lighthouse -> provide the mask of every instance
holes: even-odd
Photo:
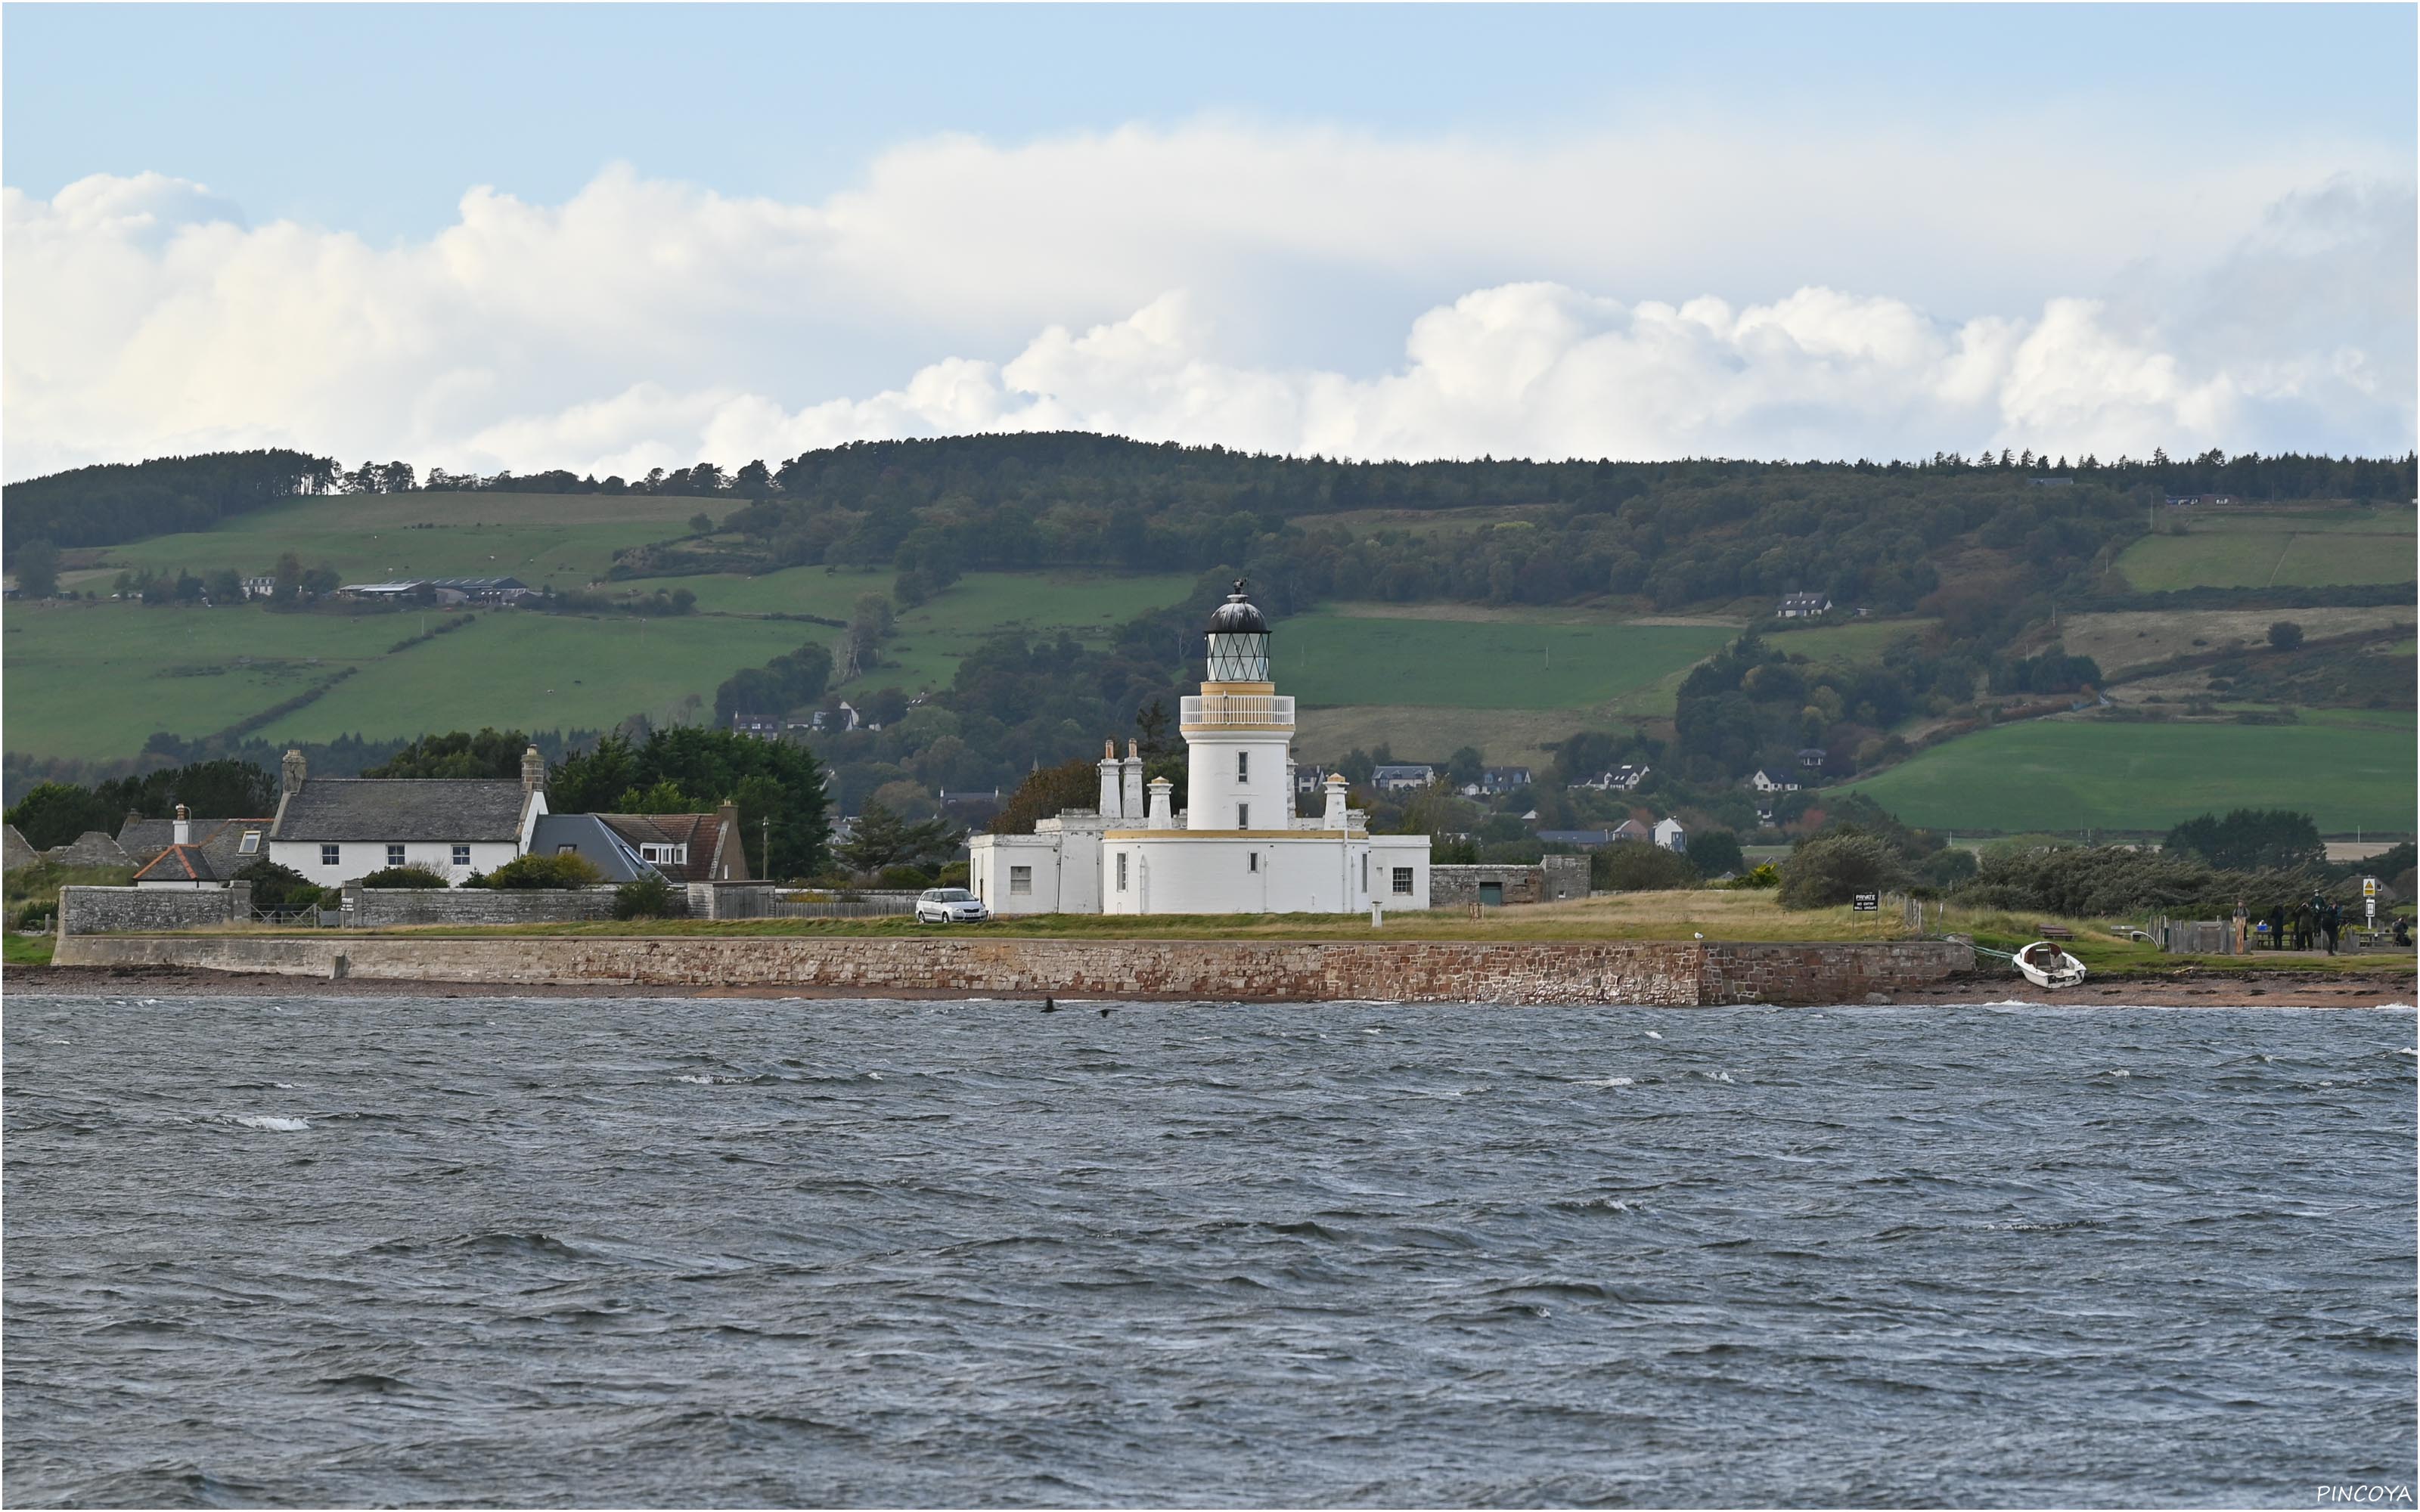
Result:
[[[1256,828],[1281,831],[1291,828],[1294,801],[1289,756],[1295,731],[1294,699],[1277,694],[1270,677],[1270,630],[1261,611],[1249,601],[1241,580],[1213,614],[1206,634],[1205,677],[1199,695],[1182,699],[1180,732],[1187,743],[1188,830],[1250,831]]]
[[[1295,700],[1277,691],[1272,673],[1270,625],[1239,579],[1203,629],[1201,692],[1182,699],[1178,728],[1187,744],[1187,807],[1180,815],[1170,811],[1171,783],[1157,779],[1140,795],[1140,764],[1131,746],[1121,760],[1112,742],[1104,747],[1098,808],[1037,821],[1032,835],[979,835],[970,841],[971,887],[996,914],[1064,912],[1127,914],[1344,913],[1427,908],[1431,842],[1426,835],[1372,835],[1361,811],[1350,808],[1343,779],[1330,777],[1317,816],[1296,817],[1292,744],[1295,732]]]

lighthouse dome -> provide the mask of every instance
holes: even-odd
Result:
[[[1268,625],[1261,611],[1246,598],[1243,579],[1237,579],[1234,592],[1212,614],[1208,627],[1210,634],[1268,634]]]
[[[1209,683],[1265,683],[1269,676],[1269,634],[1267,623],[1259,609],[1246,599],[1243,579],[1236,579],[1235,590],[1212,614],[1205,636]]]

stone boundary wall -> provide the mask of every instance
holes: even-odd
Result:
[[[61,936],[122,932],[174,930],[219,926],[251,919],[252,883],[239,882],[225,887],[188,888],[71,886],[61,888],[56,932]]]
[[[585,921],[612,918],[616,888],[610,886],[569,889],[402,888],[367,888],[349,883],[342,889],[347,903],[343,922],[348,929],[419,925],[492,925]]]
[[[1481,883],[1499,883],[1502,887],[1502,903],[1512,905],[1586,898],[1590,894],[1590,863],[1587,856],[1559,856],[1545,857],[1538,864],[1493,863],[1432,864],[1430,871],[1430,902],[1432,907],[1457,907],[1480,903]]]
[[[1139,999],[1689,1005],[1730,1003],[1841,1003],[1929,984],[1974,966],[1972,947],[1941,941],[1823,944],[1464,942],[1072,941],[1007,938],[543,937],[422,939],[327,936],[80,936],[62,940],[54,959],[61,965],[165,966],[295,975],[497,984],[602,982],[675,987],[769,985],[879,995],[897,991],[1036,997],[1045,994]]]

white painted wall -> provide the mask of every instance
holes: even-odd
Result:
[[[1360,913],[1374,899],[1389,911],[1428,908],[1428,841],[1426,836],[1379,836],[1305,831],[1285,835],[1174,831],[1113,837],[1103,846],[1104,912],[1116,915],[1190,913]],[[1394,892],[1394,869],[1407,870],[1406,893]],[[1126,886],[1118,887],[1120,858],[1124,858]]]
[[[321,862],[321,841],[271,840],[266,842],[270,858],[322,887],[336,887],[389,866],[387,845],[382,841],[340,841],[338,863],[332,867]],[[471,842],[469,847],[471,858],[469,866],[455,865],[451,842],[405,842],[404,864],[425,866],[458,884],[473,871],[489,872],[521,855],[520,844],[509,841]]]
[[[1239,731],[1187,734],[1187,828],[1195,831],[1237,829],[1239,807],[1249,808],[1249,827],[1266,829],[1284,828],[1295,813],[1295,795],[1288,771],[1291,733],[1284,731]],[[1241,776],[1238,770],[1238,756],[1248,758]]]

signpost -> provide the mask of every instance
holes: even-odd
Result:
[[[1853,910],[1863,912],[1879,911],[1879,895],[1874,892],[1859,892],[1853,896]]]
[[[2376,928],[2377,909],[2377,894],[2379,890],[2379,880],[2374,876],[2367,876],[2363,879],[2363,889],[2367,927]]]

